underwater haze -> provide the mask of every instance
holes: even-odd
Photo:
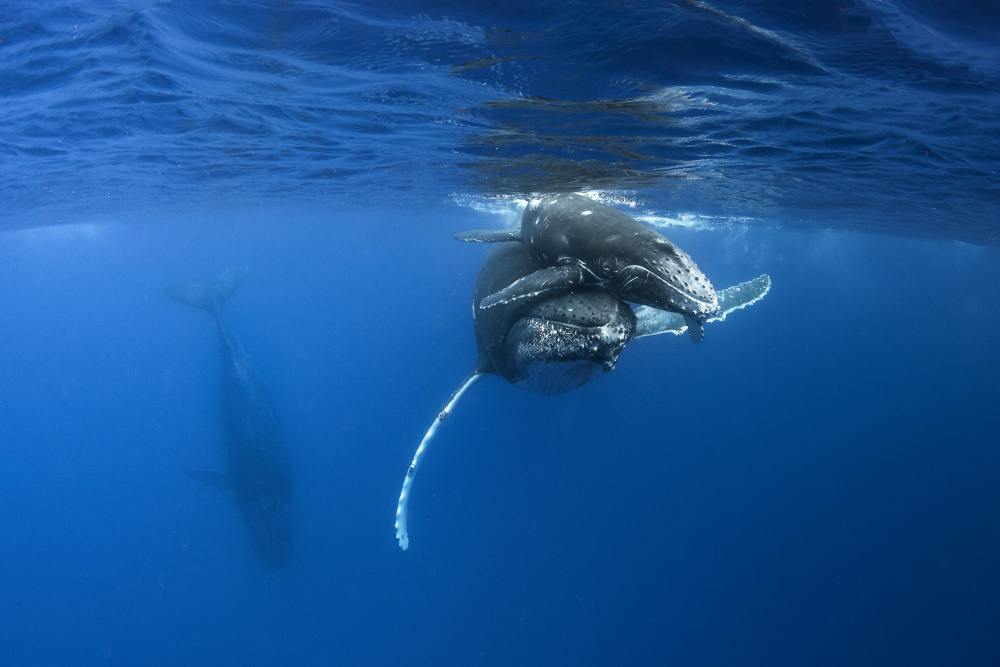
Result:
[[[45,1],[0,6],[0,665],[996,665],[1000,656],[1000,8],[982,0],[699,0],[475,3],[448,0],[371,2]],[[414,450],[477,359],[472,290],[490,246],[458,243],[454,233],[510,226],[532,196],[581,191],[655,228],[684,250],[718,290],[768,274],[772,288],[760,301],[705,326],[704,342],[663,334],[628,341],[613,371],[558,396],[538,396],[491,376],[468,388],[429,446],[409,498],[407,550],[393,538],[396,505]]]

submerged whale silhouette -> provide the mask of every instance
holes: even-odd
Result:
[[[620,353],[631,338],[666,333],[682,335],[689,327],[691,316],[643,306],[634,311],[620,298],[605,289],[584,286],[575,289],[541,290],[495,304],[483,305],[484,299],[501,287],[536,273],[540,267],[531,257],[527,247],[520,243],[499,243],[490,250],[477,276],[473,298],[473,321],[479,357],[474,368],[462,382],[432,423],[418,447],[405,476],[397,507],[395,527],[398,544],[404,551],[409,545],[407,526],[408,504],[414,479],[425,452],[441,424],[450,414],[459,400],[474,383],[486,375],[498,375],[517,387],[540,394],[551,395],[571,391],[603,373],[613,369]],[[713,294],[716,311],[706,322],[722,321],[728,313],[755,303],[769,291],[771,281],[769,276],[763,275],[755,279]]]
[[[292,498],[291,472],[283,433],[267,390],[260,381],[247,354],[232,336],[222,317],[222,310],[227,300],[246,275],[246,266],[236,266],[225,271],[210,284],[186,283],[170,286],[165,291],[166,296],[175,302],[208,311],[215,321],[220,343],[220,414],[223,430],[223,446],[226,452],[226,475],[213,471],[185,471],[189,476],[217,488],[231,492],[249,530],[252,548],[260,561],[272,570],[283,570],[291,559],[293,539],[290,505]]]

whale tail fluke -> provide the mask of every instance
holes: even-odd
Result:
[[[170,299],[180,304],[203,309],[213,313],[220,313],[228,299],[246,276],[248,269],[247,265],[236,265],[225,270],[213,281],[209,283],[180,283],[169,286],[165,290],[165,295]]]
[[[401,549],[406,550],[409,544],[407,529],[408,501],[411,494],[411,488],[424,452],[436,433],[438,428],[448,417],[463,394],[479,379],[488,373],[484,371],[478,365],[462,382],[439,413],[423,438],[415,453],[404,480],[397,507],[395,527],[397,540]]]

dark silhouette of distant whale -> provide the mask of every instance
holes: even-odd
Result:
[[[209,284],[189,283],[173,285],[165,290],[166,296],[176,302],[208,311],[214,317],[220,342],[220,413],[223,431],[223,445],[227,455],[225,475],[212,471],[184,471],[196,479],[232,493],[249,529],[252,547],[258,558],[271,570],[284,570],[291,558],[293,543],[290,503],[292,499],[291,472],[283,434],[268,393],[260,381],[247,354],[232,336],[222,317],[222,310],[227,300],[246,275],[246,266],[236,266],[225,271]]]
[[[611,291],[583,286],[574,289],[540,290],[490,305],[483,305],[487,296],[539,271],[540,267],[531,257],[525,244],[517,243],[499,243],[490,250],[477,276],[473,298],[473,321],[479,357],[475,366],[439,413],[418,447],[403,483],[396,514],[396,537],[402,550],[408,548],[407,517],[412,485],[423,454],[441,424],[449,415],[460,398],[477,380],[486,375],[498,375],[517,387],[540,394],[551,395],[567,392],[614,368],[619,354],[633,337],[667,333],[681,334],[687,329],[686,316],[642,306],[636,312]],[[705,321],[723,320],[729,312],[757,302],[770,288],[770,277],[764,276],[712,295],[717,311]]]
[[[577,194],[557,194],[533,199],[526,205],[518,230],[477,230],[455,235],[458,240],[480,242],[519,241],[525,245],[531,259],[541,268],[485,296],[480,304],[485,310],[516,300],[578,289],[582,287],[603,289],[624,300],[680,314],[686,318],[692,339],[698,343],[702,338],[701,324],[718,313],[717,297],[712,285],[687,254],[660,233],[610,206]]]

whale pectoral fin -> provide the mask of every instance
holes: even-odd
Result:
[[[764,274],[754,279],[728,288],[716,293],[720,310],[717,315],[707,320],[709,322],[725,319],[726,315],[732,311],[744,308],[757,302],[767,294],[771,286],[771,276]]]
[[[498,230],[471,230],[453,235],[455,239],[464,242],[491,243],[501,242],[520,241],[519,232],[508,229],[502,229]]]
[[[227,476],[219,472],[210,470],[199,470],[183,469],[183,472],[191,478],[218,490],[226,492],[230,492],[232,489],[230,482]]]
[[[582,269],[577,265],[544,268],[519,279],[497,292],[483,299],[479,306],[484,309],[542,297],[549,297],[558,293],[581,287],[584,283],[584,274]]]
[[[754,279],[716,292],[720,309],[718,314],[706,320],[706,323],[724,320],[729,313],[754,304],[767,294],[771,286],[771,277],[765,274]],[[680,337],[688,329],[688,324],[681,314],[656,309],[646,306],[637,306],[635,310],[637,325],[634,338],[666,333],[670,333]]]
[[[637,321],[636,332],[632,338],[638,338],[653,335],[668,333],[680,336],[685,332],[687,327],[684,318],[681,314],[657,309],[642,305],[634,308]]]
[[[440,411],[421,441],[415,453],[405,476],[397,506],[395,525],[397,541],[401,549],[406,550],[409,545],[407,526],[408,512],[408,502],[411,495],[413,483],[424,454],[440,426],[449,416],[464,393],[483,376],[491,373],[480,369],[480,363],[474,368],[453,393],[447,403]]]

